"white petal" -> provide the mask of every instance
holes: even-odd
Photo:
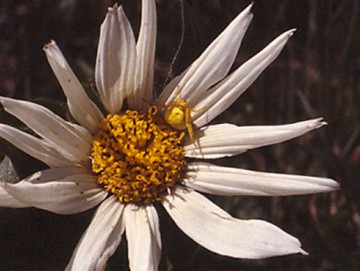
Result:
[[[121,240],[121,237],[124,231],[124,226],[122,217],[124,205],[120,203],[116,197],[111,196],[102,203],[97,210],[89,226],[79,242],[65,271],[76,271],[80,270],[83,271],[104,270],[108,258],[113,255]]]
[[[171,100],[167,100],[174,91],[174,90],[178,84],[187,73],[187,72],[191,66],[190,66],[179,75],[173,78],[165,87],[162,91],[158,98],[157,96],[156,103],[157,103],[161,105],[165,105],[166,101],[170,101]],[[176,94],[175,97],[176,99]]]
[[[289,254],[298,253],[307,254],[301,248],[300,242],[294,237],[281,230],[281,229],[267,222],[260,220],[241,220],[234,218],[203,196],[192,190],[178,187],[173,195],[167,196],[163,204],[165,208],[179,228],[192,239],[204,247],[216,253],[223,255],[239,258],[257,259]]]
[[[55,149],[68,159],[75,162],[79,162],[84,161],[88,158],[92,140],[91,134],[84,128],[66,121],[56,115],[48,109],[38,104],[4,97],[0,97],[0,101],[3,105],[5,110],[19,119],[35,132],[42,137]]]
[[[136,65],[136,52],[135,39],[129,22],[122,8],[116,5],[109,9],[105,19],[101,26],[95,71],[95,81],[102,101],[109,113],[118,113],[122,106],[123,101],[134,88],[134,73]]]
[[[280,53],[290,37],[291,37],[294,31],[293,29],[282,34],[273,41],[264,49],[241,66],[217,85],[212,88],[203,95],[199,97],[195,104],[197,109],[205,108],[208,110],[200,110],[193,112],[192,117],[196,126],[200,127],[209,122],[228,108],[255,80],[268,65],[273,62]]]
[[[95,177],[90,174],[86,169],[78,168],[58,168],[56,169],[49,169],[37,172],[18,183],[13,184],[9,183],[2,183],[3,187],[10,195],[19,200],[34,207],[61,214],[72,214],[81,212],[89,209],[100,203],[108,194],[102,188],[98,187]]]
[[[145,270],[149,271],[153,270],[154,271],[158,270],[161,254],[161,242],[158,217],[156,210],[153,206],[142,207],[138,207],[134,205],[128,205],[125,209],[124,216],[126,235],[128,241],[129,259],[130,269],[133,271],[140,271]]]
[[[93,133],[97,132],[99,124],[103,118],[102,114],[95,104],[90,100],[79,80],[73,72],[62,53],[54,41],[53,40],[43,47],[50,65],[62,88],[67,98],[68,107],[71,114],[78,123]]]
[[[4,124],[0,124],[0,137],[8,141],[24,152],[41,161],[45,163],[51,167],[60,167],[73,165],[73,162],[66,159],[58,152],[50,146],[44,140],[37,138],[10,126]]]
[[[184,145],[187,158],[188,157],[209,159],[237,155],[251,149],[274,144],[289,140],[302,135],[312,130],[319,128],[326,124],[321,117],[317,119],[309,120],[286,125],[266,126],[246,126],[240,127],[230,124],[224,124],[212,125],[200,128],[194,132],[194,138],[196,138],[196,142],[194,145],[188,138]]]
[[[198,96],[204,96],[209,87],[213,85],[223,78],[227,74],[235,59],[243,37],[249,25],[252,18],[250,11],[252,4],[251,4],[234,19],[228,26],[208,47],[196,61],[192,63],[188,70],[169,97],[163,97],[168,92],[163,92],[159,98],[159,102],[163,104],[168,104],[178,96],[182,99],[184,99],[191,105],[193,104],[193,100],[196,100]]]
[[[157,22],[156,17],[156,6],[154,0],[142,0],[142,17],[139,35],[136,47],[137,51],[137,60],[135,76],[135,89],[130,95],[128,101],[130,108],[142,110],[146,110],[149,102],[153,100],[152,96],[154,69],[154,60],[156,44],[156,26]]]
[[[259,172],[235,168],[217,166],[209,164],[193,163],[188,165],[188,171],[183,181],[185,185],[201,192],[219,195],[224,195],[228,196],[239,195],[270,196],[283,196],[319,193],[332,191],[338,189],[339,184],[333,180],[328,178],[315,177],[295,175],[272,173]]]
[[[16,199],[9,194],[0,186],[0,207],[14,208],[18,208],[31,207],[30,205]]]

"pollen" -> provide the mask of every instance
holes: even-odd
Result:
[[[147,205],[156,201],[160,201],[164,195],[168,194],[174,186],[180,180],[186,165],[184,150],[181,142],[184,136],[184,132],[180,132],[172,128],[164,122],[162,122],[156,106],[151,106],[146,113],[133,110],[127,110],[122,114],[110,114],[101,122],[99,130],[93,142],[91,155],[92,159],[92,172],[98,176],[97,181],[105,190],[113,194],[123,203],[133,203],[139,205]]]

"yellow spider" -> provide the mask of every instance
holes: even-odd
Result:
[[[177,99],[165,106],[166,110],[165,108],[164,117],[166,122],[175,129],[179,130],[183,130],[187,129],[189,135],[192,142],[193,143],[195,142],[193,133],[192,124],[191,111],[193,111],[190,107],[185,100]]]

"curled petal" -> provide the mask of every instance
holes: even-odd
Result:
[[[37,138],[10,126],[4,124],[0,124],[0,137],[6,140],[24,152],[41,161],[52,167],[61,167],[66,166],[73,165],[73,162],[66,159],[57,151],[44,141],[44,140]]]
[[[196,138],[196,142],[194,145],[188,138],[184,145],[187,157],[208,159],[219,158],[229,156],[237,155],[247,151],[247,150],[269,145],[276,144],[302,135],[310,131],[321,127],[327,123],[321,118],[311,120],[303,121],[291,124],[270,126],[246,126],[240,127],[230,124],[220,124],[203,127],[194,132],[194,138]]]
[[[333,180],[328,178],[315,177],[295,175],[260,172],[235,168],[215,166],[216,165],[197,163],[192,163],[188,165],[188,171],[184,179],[184,185],[205,193],[230,196],[239,195],[270,196],[285,196],[328,192],[338,189],[339,184]]]
[[[35,132],[42,137],[55,149],[68,159],[77,163],[87,160],[92,140],[92,135],[84,128],[66,121],[55,114],[48,109],[38,104],[4,97],[0,97],[0,101],[4,107],[5,110],[19,119]]]
[[[301,248],[301,244],[297,239],[270,223],[260,220],[241,220],[234,218],[200,194],[192,190],[178,187],[175,191],[174,195],[167,196],[163,202],[164,207],[181,230],[191,238],[202,246],[214,252],[219,254],[238,258],[257,259],[289,254],[298,253],[307,254]]]
[[[31,207],[30,205],[18,200],[9,194],[0,186],[0,207],[14,208],[18,208]]]
[[[100,203],[107,196],[107,192],[98,187],[95,177],[88,173],[85,169],[77,168],[56,168],[37,172],[18,183],[13,184],[9,183],[2,183],[3,188],[13,197],[31,206],[46,210],[60,214],[72,214],[81,212],[89,209]]]
[[[134,90],[130,95],[128,101],[130,108],[132,108],[145,111],[149,102],[152,98],[153,93],[152,91],[153,87],[154,65],[155,50],[156,44],[156,6],[154,0],[142,0],[142,16],[139,37],[136,45],[137,55],[137,61],[135,75],[135,86]]]
[[[203,97],[208,89],[210,87],[226,76],[234,61],[244,35],[249,25],[252,18],[251,10],[252,4],[251,4],[234,19],[227,27],[208,47],[195,62],[193,62],[172,92],[170,96],[165,96],[170,93],[167,91],[160,95],[158,101],[163,104],[168,104],[179,96],[181,99],[185,99],[190,105],[193,105],[193,101],[197,99],[197,97]]]
[[[131,26],[122,8],[116,5],[109,9],[105,19],[101,26],[95,70],[95,81],[101,100],[109,113],[118,113],[122,106],[123,101],[134,88],[134,75],[136,64],[136,51],[135,40]]]
[[[121,241],[121,237],[124,231],[124,225],[122,217],[124,208],[124,205],[120,203],[116,197],[111,196],[102,203],[97,210],[89,226],[79,242],[65,271],[76,271],[80,270],[87,271],[96,271],[105,270],[105,266],[108,258],[112,256]]]
[[[192,106],[200,109],[204,108],[207,110],[198,110],[192,113],[192,117],[196,126],[200,127],[204,125],[226,110],[229,106],[235,102],[242,93],[250,86],[266,67],[274,61],[281,51],[295,30],[289,30],[278,37],[260,52],[245,63],[219,83],[207,91],[204,99],[201,98],[205,95],[199,97],[193,104]]]
[[[158,216],[154,206],[140,207],[129,205],[125,208],[124,218],[125,220],[126,234],[128,242],[129,257],[130,269],[134,271],[140,270],[145,270],[154,271],[158,270],[161,254],[161,242]]]
[[[53,40],[43,47],[50,65],[62,88],[67,98],[67,102],[70,113],[78,123],[93,133],[96,133],[99,124],[103,118],[102,114],[95,104],[89,98],[80,82],[72,70],[56,43]]]

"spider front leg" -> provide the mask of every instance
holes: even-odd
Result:
[[[185,110],[185,124],[188,132],[192,143],[195,143],[194,135],[193,132],[192,123],[191,110],[189,106],[187,106]]]

